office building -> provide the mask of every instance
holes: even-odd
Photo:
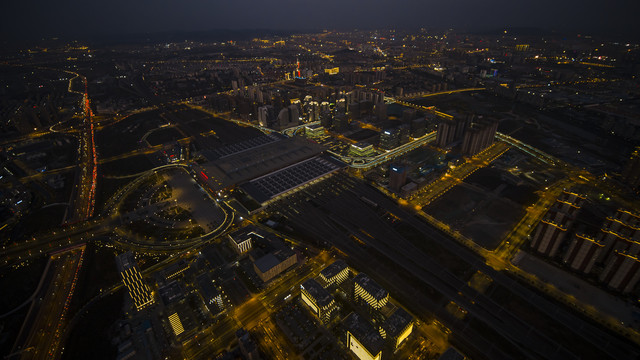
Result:
[[[224,310],[224,306],[221,294],[215,286],[212,279],[209,274],[205,273],[200,275],[196,279],[196,281],[200,290],[200,293],[207,308],[212,312]],[[217,308],[212,310],[211,305],[215,305]]]
[[[387,304],[389,299],[389,293],[373,280],[363,273],[360,273],[354,277],[354,299],[356,302],[360,301],[365,303],[373,309],[378,310]]]
[[[349,350],[360,360],[382,360],[382,352],[384,345],[384,340],[370,323],[355,313],[351,313],[343,322],[343,325],[346,330],[346,344]]]
[[[337,260],[323,269],[319,275],[320,279],[328,286],[333,285],[339,285],[348,279],[349,273],[349,268],[346,263],[342,260]]]
[[[400,133],[398,128],[389,128],[391,129],[386,129],[381,132],[380,135],[379,147],[386,150],[391,150],[399,145],[399,139]]]
[[[154,303],[154,299],[150,288],[144,281],[131,251],[116,256],[116,265],[129,294],[133,301],[136,310],[140,310]]]
[[[623,293],[627,293],[632,291],[640,278],[640,260],[637,256],[628,254],[615,250],[613,255],[606,265],[604,270],[600,276],[600,281],[607,285],[610,288]]]
[[[395,165],[391,165],[390,167],[389,184],[389,188],[395,192],[399,192],[402,187],[406,184],[407,178],[408,170],[405,166]]]
[[[395,312],[384,321],[379,329],[380,335],[391,345],[393,349],[397,349],[401,344],[411,333],[413,329],[413,317],[405,310],[399,307]]]
[[[305,128],[305,135],[308,137],[312,138],[316,138],[321,137],[325,135],[325,131],[324,127],[320,124],[315,124],[311,125],[306,125]]]
[[[331,294],[314,279],[309,279],[300,285],[301,292],[301,298],[303,301],[322,322],[326,324],[331,320],[331,314],[336,308],[336,304],[335,300]]]

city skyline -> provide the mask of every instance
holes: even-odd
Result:
[[[640,4],[618,0],[608,2],[567,0],[561,1],[542,0],[525,4],[506,0],[440,2],[412,0],[394,2],[389,0],[361,1],[340,1],[332,0],[320,2],[279,0],[234,2],[230,1],[146,1],[127,2],[122,0],[100,3],[73,1],[62,3],[39,0],[23,2],[6,2],[1,5],[0,31],[6,39],[34,39],[54,37],[89,39],[97,37],[121,37],[128,34],[147,34],[181,32],[197,32],[227,29],[232,30],[258,29],[296,31],[343,30],[385,28],[414,29],[423,28],[441,30],[453,29],[460,31],[494,31],[512,28],[540,29],[549,33],[617,36],[632,39],[640,32],[640,25],[634,18],[640,10]]]

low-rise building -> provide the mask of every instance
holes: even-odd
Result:
[[[254,261],[254,269],[263,282],[267,282],[296,263],[296,254],[291,249],[284,248],[267,254],[259,258]]]

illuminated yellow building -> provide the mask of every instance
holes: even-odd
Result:
[[[384,345],[384,340],[372,325],[355,313],[351,313],[344,321],[343,324],[346,330],[346,344],[350,351],[360,360],[382,360],[382,352]]]
[[[387,304],[389,299],[389,293],[373,280],[363,273],[360,273],[354,277],[354,301],[362,300],[375,310],[378,310]]]
[[[413,327],[413,317],[402,308],[398,308],[389,318],[388,317],[379,329],[379,331],[382,337],[392,344],[394,349],[397,349],[404,340],[412,333]]]
[[[336,308],[335,298],[326,290],[314,279],[309,279],[300,285],[301,291],[301,298],[309,307],[316,316],[325,324],[331,320],[331,314]]]

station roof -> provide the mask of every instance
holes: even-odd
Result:
[[[321,155],[294,164],[279,170],[270,173],[250,181],[240,186],[245,192],[259,203],[263,203],[281,194],[289,191],[308,182],[343,168],[345,164],[328,156]]]

